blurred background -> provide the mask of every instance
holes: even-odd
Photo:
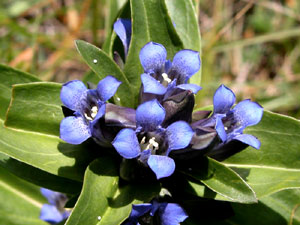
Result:
[[[198,104],[205,105],[211,105],[214,91],[222,83],[233,89],[239,100],[247,98],[257,101],[266,109],[300,118],[300,0],[213,0],[199,0],[195,2],[197,10],[202,38],[202,90],[199,96],[201,100]],[[126,1],[121,0],[6,0],[0,2],[0,63],[5,64],[36,75],[43,80],[61,82],[69,80],[82,78],[89,70],[75,49],[74,40],[82,39],[101,47],[111,28],[118,11]]]

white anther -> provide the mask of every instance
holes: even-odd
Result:
[[[92,119],[94,118],[92,118],[85,113],[84,114],[85,118],[90,121],[94,120]]]
[[[97,106],[93,106],[91,110],[91,117],[94,119],[96,116],[98,112],[98,107]]]
[[[229,129],[226,127],[224,127],[225,131],[227,131]]]
[[[87,115],[87,113],[84,113],[85,118],[90,121],[92,121],[96,116],[98,112],[98,107],[97,106],[93,106],[91,110],[91,114],[90,115],[92,116]]]
[[[145,149],[156,150],[158,150],[159,144],[155,141],[155,137],[153,137],[149,140],[148,144],[149,143],[146,147]]]
[[[144,136],[141,141],[140,143],[141,145],[145,144],[146,137]]]
[[[165,80],[168,84],[169,83],[173,80],[170,79],[166,73],[162,73],[162,77],[164,78],[164,82]]]

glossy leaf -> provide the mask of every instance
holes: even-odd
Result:
[[[74,145],[68,144],[60,140],[59,137],[46,135],[41,133],[19,130],[4,127],[2,122],[0,120],[0,152],[1,152],[13,158],[37,168],[52,174],[68,178],[74,180],[81,181],[85,170],[90,161],[95,157],[95,149],[92,149],[86,145]]]
[[[258,125],[247,128],[245,132],[258,137],[261,142],[261,148],[257,150],[250,148],[250,147],[224,161],[224,164],[231,167],[237,171],[255,191],[258,198],[260,198],[267,195],[287,188],[300,188],[300,161],[298,160],[300,157],[300,144],[299,140],[300,136],[300,121],[289,117],[265,111],[262,121]]]
[[[129,106],[133,106],[133,102],[134,96],[132,92],[132,88],[130,83],[128,79],[118,66],[105,52],[93,45],[81,40],[77,40],[76,45],[77,49],[85,61],[95,73],[98,77],[99,81],[108,75],[113,76],[122,82],[122,83],[118,89],[116,94],[114,96],[115,102],[118,102],[117,98],[120,98],[121,105],[129,107]]]
[[[201,39],[197,15],[192,0],[165,0],[166,7],[169,14],[172,20],[175,25],[175,29],[177,32],[182,42],[185,49],[191,49],[196,51],[201,52]],[[201,79],[201,68],[200,71],[196,74],[190,79],[190,83],[194,83],[200,85]]]
[[[153,184],[151,185],[144,185],[124,184],[120,187],[119,180],[119,173],[118,162],[114,162],[112,158],[101,158],[91,163],[85,174],[83,189],[73,211],[66,224],[68,225],[85,224],[94,225],[92,224],[103,225],[108,225],[112,224],[117,225],[123,221],[129,216],[131,209],[131,204],[134,203],[149,202],[153,197],[159,193],[159,186]]]
[[[140,63],[139,56],[140,49],[147,43],[151,41],[159,43],[163,45],[166,49],[168,53],[168,58],[172,59],[175,53],[179,50],[183,48],[183,45],[173,26],[171,18],[165,13],[166,9],[160,0],[154,0],[150,1],[146,0],[134,0],[130,1],[132,21],[132,35],[129,50],[126,61],[124,72],[134,87],[137,95],[141,84],[140,79],[140,75],[144,72]]]
[[[210,189],[217,193],[221,196],[220,200],[224,200],[228,199],[235,202],[250,203],[257,202],[257,200],[254,192],[251,188],[239,175],[229,168],[228,168],[219,162],[209,158],[207,158],[199,162],[200,167],[192,167],[188,170],[184,172],[186,174],[203,183]],[[204,194],[204,191],[200,190],[197,190],[198,187],[194,185],[195,190],[193,192],[200,194]]]
[[[46,203],[46,199],[43,198],[38,187],[33,185],[18,178],[12,174],[8,172],[0,166],[0,224],[11,225],[46,225],[49,224],[39,219],[40,210],[42,206],[42,204]]]
[[[229,224],[241,224],[250,225],[254,224],[267,225],[271,224],[294,225],[300,225],[300,207],[299,209],[300,201],[300,192],[299,188],[294,190],[284,190],[269,196],[264,197],[260,200],[258,204],[245,205],[239,204],[233,204],[234,216],[225,221]]]
[[[0,106],[1,104],[0,111],[0,119],[4,119],[5,117],[6,111],[9,105],[11,96],[11,89],[12,85],[20,83],[36,82],[40,80],[39,79],[27,73],[19,71],[10,67],[3,65],[0,64]]]
[[[43,82],[35,82],[37,83],[23,84],[18,84],[13,86],[12,96],[12,100],[6,116],[5,126],[14,128],[52,135],[59,136],[59,129],[60,121],[64,118],[61,107],[62,104],[60,98],[60,90],[62,85],[57,83]]]
[[[59,192],[75,194],[73,193],[79,193],[81,189],[82,183],[51,174],[19,161],[8,156],[0,152],[0,165],[4,168],[12,173],[22,179],[30,182],[36,185],[42,186],[49,189]]]

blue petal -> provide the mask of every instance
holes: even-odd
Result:
[[[184,221],[188,216],[184,210],[178,204],[172,203],[166,203],[163,205],[164,204],[160,204],[162,205],[159,210],[161,225],[178,225],[179,223]]]
[[[71,144],[79,144],[81,143],[90,137],[91,137],[91,134],[88,126],[86,123],[84,118],[80,116],[75,117],[71,116],[72,117],[67,117],[62,120],[60,124],[60,138],[65,141]]]
[[[142,48],[139,55],[141,63],[146,73],[151,73],[163,70],[167,55],[167,52],[163,45],[157,43],[151,42],[149,42]]]
[[[234,94],[230,89],[223,85],[221,85],[216,91],[213,98],[214,112],[215,113],[223,114],[228,112],[231,108],[235,102],[236,99]]]
[[[74,111],[80,111],[82,108],[82,102],[85,102],[86,100],[87,90],[88,90],[82,81],[77,80],[73,80],[73,81],[68,82],[63,85],[61,90],[60,97],[63,104],[70,109]]]
[[[137,218],[144,215],[146,213],[150,211],[152,207],[152,204],[150,203],[144,203],[142,204],[134,204],[132,205],[132,209],[129,219],[133,218]]]
[[[97,87],[97,91],[99,96],[101,100],[105,102],[106,101],[112,97],[116,92],[118,88],[121,83],[121,82],[117,80],[117,79],[112,76],[107,76],[98,83]]]
[[[56,205],[57,198],[58,200],[60,197],[61,193],[55,192],[51,190],[45,188],[41,188],[40,190],[42,195],[47,198],[48,202],[52,205]]]
[[[222,121],[222,118],[225,116],[223,115],[217,115],[216,118],[216,123],[215,128],[219,136],[224,143],[227,139],[227,135],[225,130],[224,125]]]
[[[263,109],[258,103],[254,102],[252,102],[248,99],[240,102],[234,107],[232,111],[233,111],[235,120],[243,127],[255,125],[260,122],[261,119],[263,114]]]
[[[259,149],[261,144],[259,140],[255,137],[253,135],[247,134],[242,134],[240,135],[236,135],[233,139],[237,140],[246,144],[249,145],[254,148]]]
[[[183,121],[173,122],[170,126],[169,125],[166,129],[167,138],[169,147],[169,151],[171,150],[175,150],[184,148],[188,146],[194,134],[194,132],[190,126],[189,125],[189,124]]]
[[[144,91],[144,93],[148,93],[160,95],[166,94],[165,93],[167,89],[157,80],[148,74],[145,74],[145,73],[141,75],[141,80],[143,85]]]
[[[141,150],[140,147],[135,131],[131,129],[127,128],[123,129],[117,134],[117,135],[113,141],[112,144],[120,155],[125,158],[128,159],[135,158],[140,155]]]
[[[118,19],[114,24],[114,30],[122,42],[124,49],[125,55],[127,55],[130,42],[131,38],[131,20],[129,19]]]
[[[176,87],[178,87],[185,90],[190,90],[195,94],[200,90],[203,88],[195,84],[181,84]]]
[[[172,66],[172,70],[176,70],[178,73],[183,75],[186,76],[185,82],[200,69],[201,63],[199,53],[195,51],[186,49],[184,50],[182,50],[176,53],[173,59]]]
[[[152,171],[154,172],[157,178],[158,179],[170,176],[171,175],[172,175],[175,169],[175,163],[173,159],[166,156],[156,155],[150,155],[147,162]]]
[[[53,205],[44,204],[41,209],[40,215],[40,219],[47,222],[52,223],[58,223],[64,219],[63,215],[59,212],[57,208]]]
[[[152,99],[154,100],[148,101],[138,106],[138,107],[136,111],[136,115],[137,127],[142,127],[144,131],[153,131],[163,122],[166,113],[165,110],[156,99]]]

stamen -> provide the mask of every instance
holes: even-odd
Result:
[[[86,113],[84,113],[85,118],[90,121],[93,121],[96,116],[98,112],[98,107],[97,106],[93,106],[91,110],[91,112],[90,116]]]
[[[159,144],[155,141],[155,137],[152,137],[146,144],[146,137],[144,136],[141,141],[140,144],[142,150],[144,150],[148,149],[152,151],[153,149],[154,151],[158,150],[159,146]]]
[[[98,112],[98,107],[97,106],[93,106],[91,110],[91,117],[94,119],[96,116]]]
[[[164,82],[165,80],[168,84],[169,83],[173,80],[170,79],[166,73],[162,73],[162,77],[164,78]]]

